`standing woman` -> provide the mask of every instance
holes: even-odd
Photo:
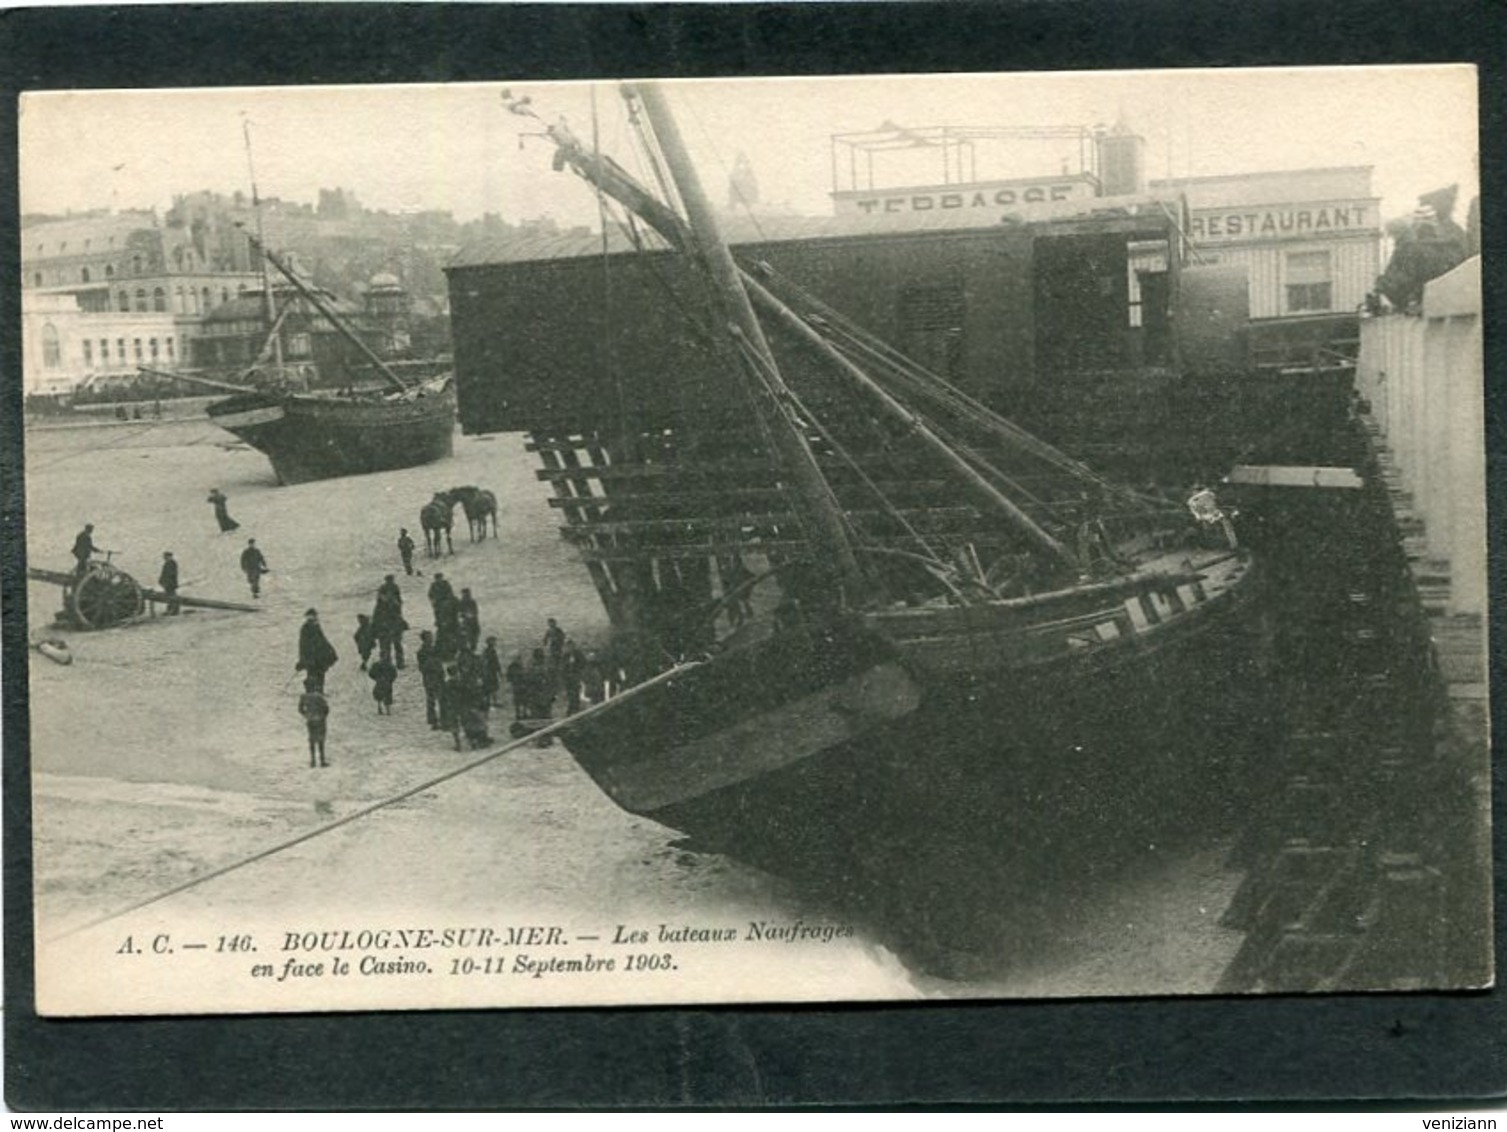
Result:
[[[230,517],[228,513],[228,498],[217,488],[212,488],[207,499],[214,507],[215,516],[222,534],[239,528],[239,523]]]

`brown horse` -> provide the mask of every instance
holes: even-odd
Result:
[[[432,558],[440,556],[442,536],[449,553],[454,553],[451,535],[453,524],[453,511],[456,501],[449,492],[437,492],[430,503],[426,504],[420,511],[420,524],[425,536],[427,555]]]
[[[497,538],[497,518],[498,506],[496,496],[491,492],[472,485],[452,488],[447,494],[448,498],[462,506],[468,522],[471,541],[485,540],[487,530],[487,520],[491,519],[492,537]]]

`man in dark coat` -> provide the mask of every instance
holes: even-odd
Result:
[[[521,655],[515,653],[505,671],[505,678],[510,687],[510,691],[515,711],[515,720],[521,721],[527,719],[530,702],[527,674]]]
[[[260,577],[270,571],[262,552],[257,548],[255,539],[249,539],[246,547],[240,556],[240,565],[247,578],[253,597],[260,598]]]
[[[547,618],[547,629],[542,642],[547,651],[549,664],[553,671],[558,672],[565,645],[566,636],[554,617]]]
[[[323,632],[319,623],[317,611],[309,608],[305,614],[305,619],[300,631],[299,646],[299,657],[294,671],[306,672],[306,689],[323,692],[325,673],[338,661],[338,654]]]
[[[217,488],[212,488],[206,501],[213,505],[216,520],[222,533],[239,529],[239,524],[228,515],[228,498]]]
[[[406,529],[401,529],[397,544],[403,566],[407,575],[414,575],[413,556],[416,544]]]
[[[481,655],[482,669],[481,689],[489,706],[495,705],[497,695],[501,686],[503,675],[503,669],[497,649],[496,637],[488,637],[483,651]]]
[[[567,638],[559,667],[561,683],[566,697],[566,714],[574,714],[580,710],[583,679],[586,662],[585,654],[574,642]]]
[[[424,688],[426,704],[426,719],[431,729],[440,729],[439,707],[443,681],[443,669],[434,644],[433,632],[424,629],[421,633],[421,642],[416,653],[416,662]]]
[[[384,579],[377,591],[377,599],[386,598],[393,601],[400,610],[403,602],[401,590],[396,582],[393,574],[384,575]]]
[[[478,605],[469,588],[463,588],[456,605],[461,638],[461,647],[468,651],[474,651],[480,635],[479,612]]]
[[[427,593],[434,613],[436,647],[442,655],[450,655],[459,644],[459,605],[453,589],[442,573],[437,573]]]
[[[358,614],[358,624],[353,638],[360,657],[360,671],[366,671],[373,651],[377,643],[375,631],[371,617],[365,614]]]
[[[77,536],[72,548],[72,554],[76,561],[75,575],[81,577],[86,573],[90,560],[97,550],[92,540],[93,524],[86,524]]]
[[[371,620],[372,631],[383,660],[395,660],[397,669],[405,667],[402,635],[409,626],[402,615],[401,595],[388,590],[385,584],[379,589]]]
[[[163,563],[158,580],[159,589],[167,596],[167,615],[176,615],[180,613],[181,608],[177,598],[177,592],[179,585],[179,573],[178,564],[170,550],[163,553]]]
[[[529,719],[546,720],[552,718],[552,708],[556,687],[556,672],[549,662],[544,649],[535,647],[525,677],[529,700]]]

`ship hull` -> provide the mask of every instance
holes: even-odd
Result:
[[[820,643],[772,638],[746,659],[719,658],[603,720],[573,727],[564,741],[578,762],[621,807],[693,836],[698,843],[774,871],[794,875],[888,866],[955,851],[1001,850],[1071,832],[1078,841],[1124,836],[1134,825],[1168,819],[1179,804],[1204,807],[1197,780],[1204,771],[1224,775],[1222,737],[1242,732],[1239,691],[1259,688],[1259,628],[1248,575],[1238,585],[1153,624],[1127,625],[1124,634],[1067,651],[1021,646],[1033,636],[1022,625],[899,631],[878,621],[825,636]],[[1049,621],[1091,630],[1093,617]]]
[[[455,403],[454,389],[447,386],[421,396],[405,399],[367,400],[301,395],[281,396],[257,393],[236,396],[209,407],[210,419],[268,457],[279,483],[286,485],[423,465],[453,454]]]

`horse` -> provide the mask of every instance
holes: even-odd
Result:
[[[498,506],[496,497],[492,492],[481,489],[473,485],[451,488],[447,494],[450,499],[460,503],[467,518],[471,541],[485,540],[488,520],[491,519],[492,537],[497,538],[497,518]]]
[[[451,536],[453,524],[453,511],[456,501],[449,493],[437,492],[430,503],[426,504],[420,511],[420,524],[425,536],[427,556],[431,558],[440,556],[442,536],[449,553],[454,554]]]

